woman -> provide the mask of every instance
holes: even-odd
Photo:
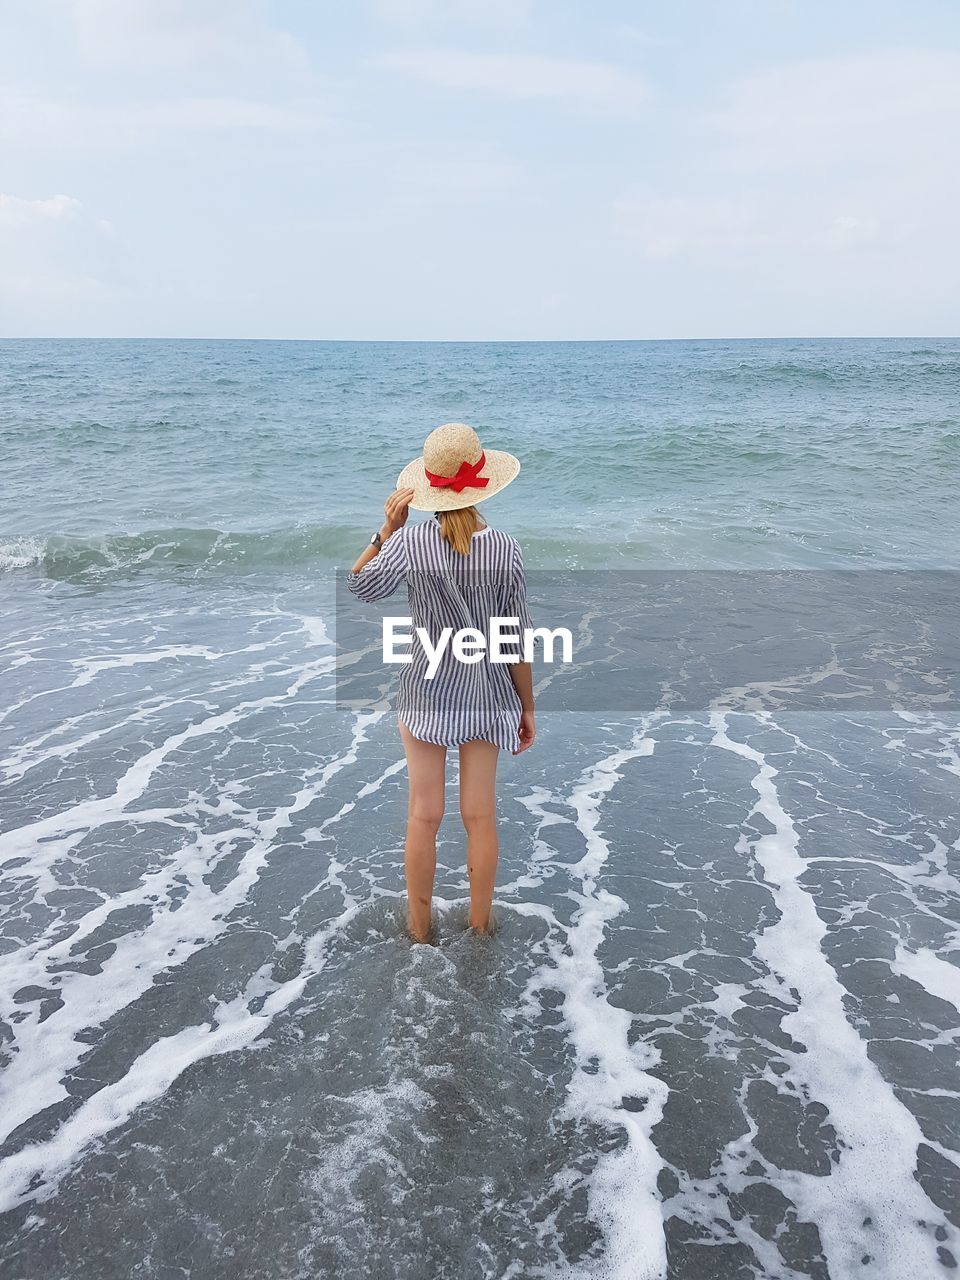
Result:
[[[515,538],[484,523],[475,506],[504,489],[520,471],[519,461],[507,452],[484,450],[473,428],[453,422],[437,428],[426,439],[422,456],[406,466],[385,505],[385,521],[348,576],[348,587],[363,601],[381,600],[406,584],[413,628],[424,627],[434,648],[443,629],[475,628],[487,636],[491,617],[518,618],[520,631],[530,626],[520,547]],[[460,764],[460,811],[467,837],[467,865],[470,890],[469,927],[479,932],[488,932],[498,856],[495,784],[500,749],[516,754],[533,744],[535,728],[531,665],[527,662],[461,662],[448,643],[433,679],[428,679],[425,647],[414,644],[411,663],[401,666],[397,702],[399,729],[407,761],[409,796],[405,857],[409,931],[418,942],[429,939],[436,860],[436,836],[444,811],[446,749],[458,747]],[[409,508],[434,512],[433,518],[415,526],[405,524]]]

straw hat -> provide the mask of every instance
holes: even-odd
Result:
[[[397,478],[397,488],[412,487],[415,492],[410,504],[412,508],[425,511],[448,511],[475,505],[505,488],[519,474],[520,462],[511,453],[483,448],[476,432],[464,423],[448,423],[438,427],[428,435],[424,443],[423,455],[408,464]]]

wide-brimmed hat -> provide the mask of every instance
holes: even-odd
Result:
[[[520,462],[516,457],[504,451],[484,449],[475,430],[464,423],[447,423],[436,428],[425,439],[422,456],[409,463],[398,476],[397,488],[414,488],[414,496],[409,505],[415,509],[427,511],[448,511],[475,505],[505,488],[519,474]]]

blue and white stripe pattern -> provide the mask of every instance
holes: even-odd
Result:
[[[487,636],[491,617],[518,617],[520,631],[531,626],[520,545],[514,537],[489,526],[474,534],[469,555],[459,555],[442,536],[436,517],[414,526],[404,526],[387,540],[379,554],[358,573],[348,573],[347,586],[362,602],[382,601],[406,584],[413,628],[423,627],[435,646],[442,628],[476,628]],[[481,661],[469,664],[458,661],[448,644],[433,679],[426,680],[427,658],[423,646],[415,642],[412,649],[413,663],[400,666],[397,715],[414,736],[424,741],[450,747],[475,739],[486,739],[512,752],[517,750],[521,704],[511,678],[509,664],[491,663],[485,653]]]

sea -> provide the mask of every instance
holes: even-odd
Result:
[[[960,1253],[960,618],[960,338],[472,344],[109,340],[0,341],[0,1274],[7,1280],[340,1277],[441,1280],[604,1277],[613,1280],[928,1280],[955,1275]],[[342,577],[382,519],[382,503],[432,427],[452,419],[522,459],[520,477],[482,507],[487,520],[521,540],[534,620],[571,627],[573,663],[537,666],[538,741],[498,765],[501,856],[492,936],[466,930],[467,883],[452,750],[439,846],[434,944],[413,945],[402,927],[406,775],[393,712],[393,672],[353,679],[363,647],[339,614]]]

